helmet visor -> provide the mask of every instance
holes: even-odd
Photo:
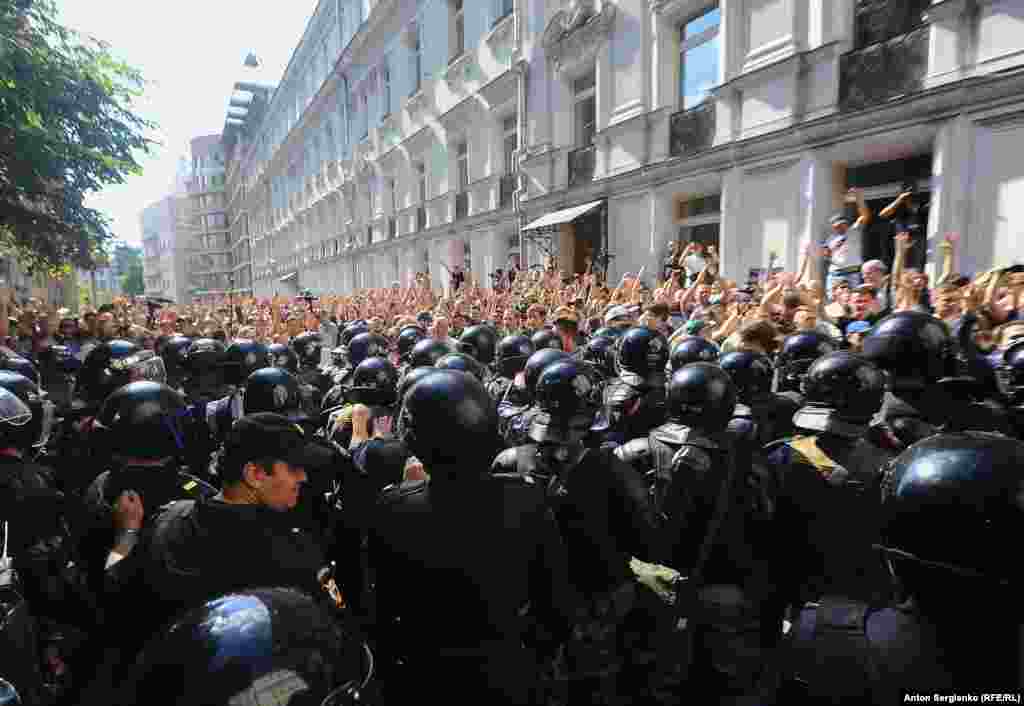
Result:
[[[127,373],[129,382],[150,381],[165,384],[167,379],[166,370],[163,359],[150,351],[142,351],[129,357],[111,362],[111,368]]]
[[[6,390],[0,390],[0,423],[11,426],[20,427],[24,426],[32,421],[33,415],[30,407],[14,394]]]

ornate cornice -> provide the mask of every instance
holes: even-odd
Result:
[[[556,12],[549,23],[542,37],[542,44],[556,71],[572,73],[594,61],[597,53],[609,36],[616,14],[617,7],[609,0],[602,0],[600,11],[595,11],[594,0],[573,0],[568,9]]]

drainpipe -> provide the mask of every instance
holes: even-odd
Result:
[[[518,75],[517,118],[517,139],[516,162],[516,188],[513,193],[513,204],[516,217],[519,239],[519,251],[520,267],[528,270],[528,263],[525,242],[523,235],[524,217],[521,201],[526,192],[523,175],[520,167],[520,163],[526,151],[527,83],[528,63],[521,59],[515,63],[514,68]],[[515,24],[518,28],[518,13]]]

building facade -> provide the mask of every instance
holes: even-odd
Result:
[[[875,210],[910,185],[916,190],[912,206],[899,218],[917,234],[916,264],[932,267],[936,243],[947,231],[960,234],[958,269],[966,274],[1024,259],[1024,162],[1016,156],[1024,142],[1024,18],[1019,0],[578,0],[566,5],[540,0],[322,0],[259,120],[246,122],[247,140],[236,145],[227,170],[247,224],[232,233],[235,248],[244,239],[251,254],[252,290],[263,296],[306,289],[328,293],[383,286],[426,272],[438,287],[460,266],[485,286],[492,271],[517,261],[527,268],[554,256],[564,271],[581,271],[593,261],[616,280],[623,272],[656,271],[670,242],[694,240],[719,247],[725,275],[742,281],[756,267],[796,268],[803,245],[821,241],[848,188],[861,187]],[[892,256],[892,227],[876,222],[865,238],[863,258]]]
[[[177,225],[180,211],[187,211],[187,203],[182,197],[171,194],[144,209],[140,216],[143,252],[143,273],[146,296],[168,298],[176,302],[186,302],[184,249],[179,242]]]

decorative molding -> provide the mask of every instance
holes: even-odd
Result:
[[[610,35],[617,9],[611,0],[601,0],[601,11],[595,11],[595,0],[571,0],[569,8],[555,13],[544,32],[542,39],[542,44],[556,71],[572,74],[595,61],[598,52]]]
[[[509,13],[498,20],[491,30],[485,36],[485,40],[493,49],[507,39],[511,39],[513,34],[514,26],[514,13]]]
[[[443,73],[444,80],[454,89],[461,89],[465,88],[465,83],[473,78],[473,70],[476,64],[473,52],[467,50],[450,62]]]
[[[797,53],[797,44],[795,38],[792,34],[788,34],[749,50],[745,58],[742,70],[744,72],[751,72],[786,59]]]
[[[427,103],[426,96],[422,86],[421,86],[420,90],[408,97],[405,104],[405,108],[409,113],[411,118],[424,111]]]

